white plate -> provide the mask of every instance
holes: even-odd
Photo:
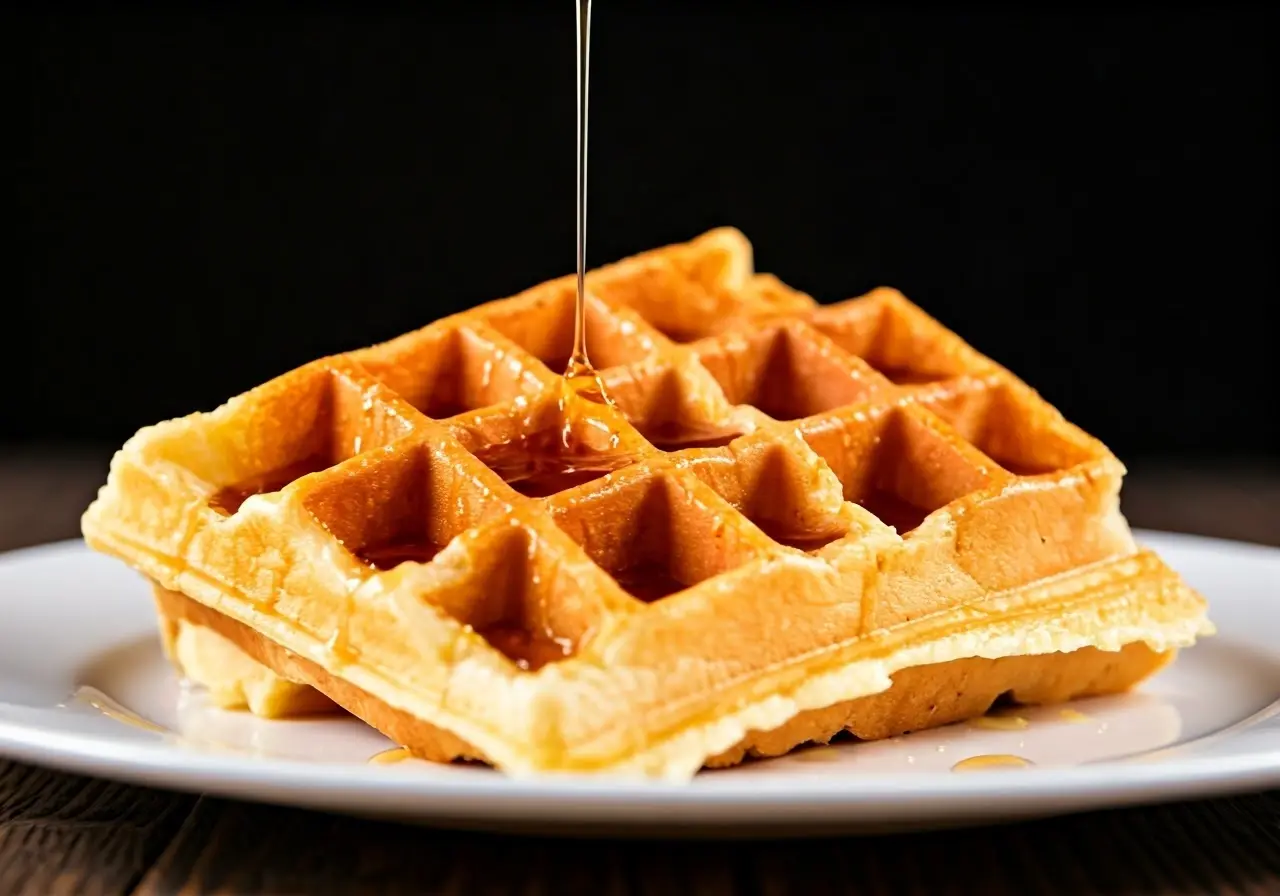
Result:
[[[368,762],[392,744],[353,718],[273,722],[210,708],[200,692],[183,689],[160,652],[147,585],[118,562],[91,553],[80,543],[64,543],[0,556],[0,755],[143,784],[347,812],[465,826],[584,829],[598,833],[646,830],[796,832],[818,828],[883,829],[1001,821],[1118,805],[1197,797],[1280,785],[1280,550],[1195,537],[1142,533],[1141,537],[1207,596],[1220,634],[1185,652],[1173,666],[1131,695],[1077,702],[1073,713],[1051,708],[1021,712],[1029,725],[1019,730],[990,730],[963,724],[883,742],[820,748],[699,776],[686,786],[580,779],[513,781],[482,767]],[[955,763],[985,754],[1012,754],[1030,760],[1031,766],[956,774]],[[159,731],[120,721],[131,712],[156,724]]]

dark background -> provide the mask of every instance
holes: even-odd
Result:
[[[1129,461],[1276,462],[1275,191],[1276,125],[1271,33],[1261,9],[1074,11],[859,11],[837,3],[605,3],[594,9],[589,262],[596,264],[725,224],[740,226],[756,244],[758,266],[827,301],[892,284],[1016,372]],[[0,23],[16,41],[20,91],[14,186],[21,243],[9,290],[19,307],[5,328],[16,375],[0,395],[0,442],[116,445],[142,424],[207,407],[309,358],[385,338],[444,314],[572,270],[573,260],[574,31],[568,1],[550,4],[486,3],[349,9],[335,3],[253,14],[118,6],[108,11],[51,3],[39,14],[8,11]]]

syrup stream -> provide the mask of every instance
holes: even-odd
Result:
[[[586,388],[586,397],[610,403],[600,379],[590,362],[586,338],[586,290],[587,154],[591,0],[575,0],[576,6],[577,61],[576,208],[576,293],[574,335],[574,346],[564,374],[566,379],[572,381],[588,378],[591,382]]]

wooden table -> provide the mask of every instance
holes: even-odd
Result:
[[[245,893],[656,894],[919,893],[1280,893],[1280,793],[1082,815],[1004,827],[886,837],[734,842],[574,841],[439,831],[152,790],[53,772],[0,760],[0,894]],[[1280,544],[1280,474],[1242,468],[1216,474],[1141,468],[1128,479],[1125,508],[1134,524]],[[0,455],[0,549],[76,536],[78,513],[92,497],[105,469],[105,453]]]

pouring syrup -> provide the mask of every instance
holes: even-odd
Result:
[[[611,404],[602,381],[589,360],[586,332],[586,286],[587,157],[591,0],[575,0],[576,7],[577,61],[576,220],[576,297],[573,348],[564,375],[572,390],[586,398],[605,404]]]

